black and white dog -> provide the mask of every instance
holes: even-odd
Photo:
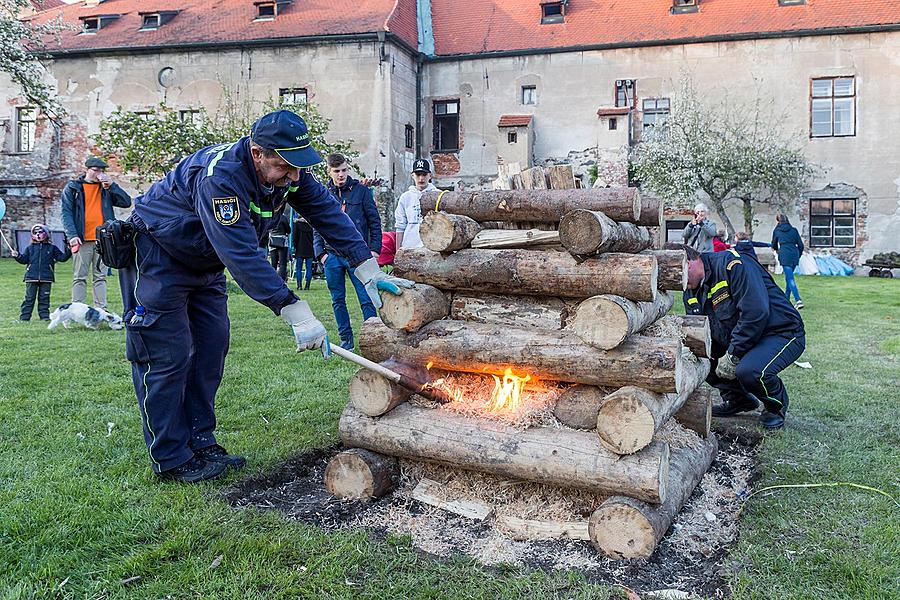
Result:
[[[102,309],[91,307],[83,303],[78,302],[62,304],[50,314],[51,321],[47,329],[53,329],[62,323],[64,328],[69,328],[69,323],[77,323],[92,329],[97,329],[101,323],[106,322],[111,329],[118,330],[124,327],[121,317]]]

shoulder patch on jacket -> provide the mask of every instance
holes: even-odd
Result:
[[[221,197],[212,199],[213,205],[213,212],[216,219],[220,224],[228,226],[232,225],[238,221],[240,217],[240,206],[237,197]]]
[[[741,260],[737,259],[734,259],[727,264],[726,269],[728,271],[730,271],[734,265],[738,264],[742,264]]]

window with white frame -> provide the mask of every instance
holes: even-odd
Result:
[[[642,100],[642,131],[646,132],[656,126],[663,123],[670,113],[670,98],[650,98]]]
[[[279,99],[281,104],[306,104],[308,99],[307,88],[281,88],[279,91]]]
[[[521,91],[521,105],[537,105],[537,90],[536,86],[522,86]]]
[[[855,135],[856,90],[855,77],[830,77],[811,79],[810,106],[810,137],[842,137]]]
[[[810,199],[810,247],[856,247],[855,231],[856,217],[856,199]]]
[[[189,122],[195,124],[200,124],[202,120],[202,111],[197,109],[188,109],[184,110],[179,110],[179,120],[183,122]]]
[[[160,27],[160,13],[148,13],[142,15],[142,23],[140,29],[142,31],[155,30]]]
[[[16,109],[16,152],[25,153],[29,153],[34,150],[36,123],[36,109],[32,107],[20,107]]]
[[[447,100],[433,102],[433,146],[435,151],[455,151],[459,149],[459,100]]]
[[[636,87],[635,80],[631,79],[615,80],[615,107],[625,107],[634,108],[635,104],[635,89]]]

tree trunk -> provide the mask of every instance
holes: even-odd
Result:
[[[614,559],[649,557],[665,534],[674,519],[709,468],[717,453],[717,442],[715,436],[709,436],[698,447],[673,450],[670,459],[670,475],[668,480],[667,499],[660,504],[651,505],[631,497],[618,496],[607,499],[591,516],[589,522],[589,533],[593,544],[601,553]]]
[[[601,404],[607,392],[595,386],[587,385],[576,385],[567,389],[559,398],[554,408],[554,415],[559,422],[566,426],[578,429],[592,430],[597,428],[597,418]]]
[[[690,394],[681,407],[673,416],[685,429],[689,429],[695,432],[704,440],[709,434],[712,418],[711,412],[712,404],[712,388],[708,387],[700,387]]]
[[[734,237],[735,229],[729,217],[728,216],[724,206],[724,198],[721,199],[710,197],[711,203],[715,209],[718,216],[722,219],[727,235],[731,240]]]
[[[608,349],[614,348],[624,341],[627,337],[644,329],[668,313],[674,303],[674,297],[671,292],[660,292],[653,302],[634,302],[620,296],[610,295],[602,295],[589,298],[580,303],[568,328],[573,331],[587,343],[597,348]]]
[[[656,227],[664,230],[665,219],[664,218],[664,205],[661,199],[649,196],[641,196],[641,213],[639,222],[637,224],[649,227]]]
[[[339,428],[342,441],[347,445],[408,459],[432,461],[456,467],[534,482],[615,494],[621,493],[650,502],[664,502],[667,484],[669,444],[657,442],[638,454],[622,457],[606,451],[593,433],[537,427],[523,430],[494,421],[460,415],[441,409],[430,410],[405,404],[377,419],[364,416],[348,404],[340,417]]]
[[[538,330],[451,320],[434,321],[413,334],[406,334],[389,329],[374,317],[363,324],[360,339],[360,352],[364,357],[377,362],[394,356],[408,363],[423,364],[431,362],[436,369],[496,375],[502,376],[507,366],[540,379],[614,387],[637,385],[657,392],[678,392],[687,380],[682,372],[682,346],[680,341],[634,336],[613,350],[600,350],[587,345],[576,335],[566,332]]]
[[[652,245],[647,229],[627,222],[617,223],[599,211],[578,209],[564,215],[559,225],[559,235],[561,243],[573,255],[590,255],[608,252],[618,252],[635,253],[647,249]]]
[[[509,325],[517,327],[558,330],[564,327],[569,316],[569,304],[558,298],[523,296],[505,296],[486,294],[475,295],[458,292],[453,294],[450,311],[451,320],[470,321],[492,324]]]
[[[413,394],[411,390],[390,381],[381,375],[364,368],[357,371],[351,379],[349,385],[349,397],[354,406],[364,414],[374,417],[387,413],[398,405],[408,400]],[[424,383],[430,380],[427,370],[422,365],[411,365],[390,359],[381,362],[382,366],[406,376],[415,381]]]
[[[398,251],[395,257],[395,273],[400,276],[447,290],[463,290],[505,294],[573,297],[581,299],[600,294],[614,294],[638,301],[649,301],[655,298],[657,286],[657,269],[655,256],[648,254],[632,254],[610,253],[596,256],[579,263],[567,253],[526,250],[493,250],[465,249],[445,256],[423,248],[405,248]]]
[[[451,214],[443,212],[432,212],[425,216],[420,225],[420,236],[425,247],[435,252],[448,252],[468,247],[473,238],[482,230],[481,226],[475,221],[466,216]]]
[[[358,448],[352,448],[333,457],[327,465],[324,476],[325,487],[333,495],[342,499],[369,499],[381,497],[393,489],[399,476],[398,462],[395,458]]]
[[[576,189],[575,180],[572,165],[566,164],[564,165],[554,165],[547,167],[546,171],[550,184],[550,189]]]
[[[753,211],[752,198],[741,198],[742,202],[744,223],[744,230],[752,241],[753,235]]]
[[[521,189],[492,191],[450,192],[443,193],[438,203],[439,192],[430,192],[423,194],[420,199],[422,216],[439,209],[449,213],[465,215],[479,222],[488,221],[518,221],[559,222],[565,214],[576,209],[583,209],[601,211],[614,221],[625,221],[641,224],[641,198],[636,188],[593,188],[570,190],[525,190]]]
[[[537,229],[517,230],[484,229],[471,240],[470,248],[487,249],[527,248],[544,249],[562,249],[558,231],[550,231]]]
[[[658,262],[658,281],[659,289],[675,291],[683,291],[687,289],[688,268],[687,267],[687,256],[685,250],[655,250],[646,252],[655,256]]]
[[[414,332],[429,322],[446,317],[449,313],[449,295],[434,287],[423,284],[416,284],[413,288],[403,289],[401,295],[384,294],[382,297],[383,305],[380,312],[381,319],[389,328],[410,332]]]
[[[682,331],[685,336],[685,345],[697,356],[701,358],[710,358],[712,341],[708,317],[705,315],[680,315],[680,319],[682,327]]]

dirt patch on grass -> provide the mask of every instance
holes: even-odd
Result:
[[[223,492],[228,502],[236,508],[250,507],[280,510],[286,517],[330,529],[364,527],[380,535],[392,534],[409,535],[416,549],[441,558],[464,553],[488,565],[513,564],[527,568],[568,570],[577,568],[590,581],[624,585],[640,593],[664,589],[675,589],[711,598],[729,597],[727,579],[743,566],[730,562],[727,555],[737,538],[737,519],[742,501],[755,478],[755,449],[760,437],[720,432],[718,457],[652,556],[646,560],[610,560],[599,556],[589,542],[568,540],[542,541],[515,541],[495,527],[492,516],[481,524],[422,504],[410,498],[411,490],[422,476],[439,479],[456,489],[480,489],[479,500],[496,498],[496,504],[505,503],[496,513],[531,502],[545,505],[530,507],[534,516],[586,519],[592,506],[603,498],[584,494],[564,503],[558,490],[534,490],[535,485],[451,470],[435,465],[403,461],[401,480],[395,492],[371,503],[338,501],[324,489],[323,476],[329,458],[344,448],[337,446],[308,452],[289,459],[272,472],[242,480]]]

